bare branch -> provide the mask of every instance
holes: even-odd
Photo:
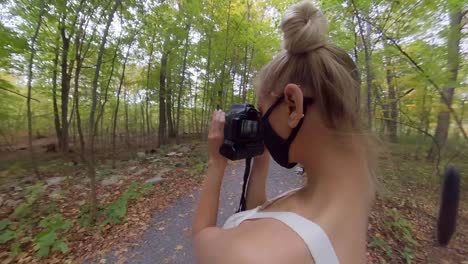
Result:
[[[28,99],[28,97],[19,93],[8,89],[3,87],[0,87],[1,90],[4,90],[11,93],[15,94],[24,98]],[[32,100],[39,102],[40,102],[40,101],[36,99],[31,97],[31,101]]]

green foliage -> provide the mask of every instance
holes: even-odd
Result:
[[[89,203],[84,203],[84,204],[80,206],[79,215],[79,220],[78,222],[81,227],[88,227],[90,226],[92,222],[91,214],[91,204]]]
[[[37,183],[37,184],[30,186],[27,187],[26,190],[25,200],[16,207],[12,215],[13,218],[18,219],[22,219],[30,216],[33,212],[33,205],[37,199],[41,196],[44,190],[44,186],[43,183]]]
[[[406,244],[410,246],[417,246],[419,245],[417,241],[413,239],[412,232],[412,226],[410,222],[405,218],[401,215],[399,211],[395,209],[389,209],[385,212],[390,216],[391,220],[388,224],[392,231]]]
[[[11,223],[12,222],[8,219],[2,219],[0,222],[0,231],[1,231],[8,227]]]
[[[34,238],[34,242],[37,249],[37,255],[40,257],[47,257],[50,252],[58,251],[64,254],[68,252],[68,247],[65,240],[57,238],[60,232],[65,232],[71,228],[72,224],[70,221],[66,220],[59,214],[54,214],[56,215],[51,215],[45,218],[40,221],[39,225],[43,230]]]
[[[16,237],[17,236],[15,231],[8,229],[1,233],[0,236],[0,244],[4,244],[9,241],[15,239]]]
[[[112,173],[112,171],[108,168],[104,168],[96,170],[96,173],[97,179],[103,179],[110,176]]]
[[[105,219],[103,225],[109,224],[113,224],[123,222],[127,213],[128,204],[130,200],[135,200],[149,193],[152,189],[154,185],[148,184],[141,184],[134,182],[132,182],[128,189],[124,192],[114,201],[105,207],[104,212]]]
[[[392,257],[394,253],[391,247],[386,241],[379,237],[373,237],[373,240],[369,243],[369,247],[375,247],[381,249],[388,257]]]
[[[411,264],[413,261],[413,260],[415,257],[413,252],[412,249],[406,246],[401,254],[401,255],[407,264]]]
[[[23,245],[32,242],[36,248],[38,257],[47,257],[52,252],[60,252],[64,254],[68,252],[68,247],[65,240],[60,238],[62,234],[71,228],[73,222],[63,219],[61,214],[53,213],[56,209],[55,203],[51,203],[46,205],[40,206],[36,202],[44,192],[44,186],[41,182],[40,183],[27,187],[25,191],[25,200],[19,204],[11,215],[9,219],[4,219],[0,221],[0,244],[10,243],[10,254],[13,258],[21,253]],[[42,217],[45,213],[46,217]],[[37,233],[37,229],[41,230]]]
[[[206,162],[205,162],[198,160],[192,167],[190,171],[192,175],[192,176],[199,175],[205,172],[205,171],[207,167]]]
[[[392,235],[395,240],[399,241],[403,244],[404,248],[400,253],[401,258],[407,263],[410,264],[414,258],[414,254],[412,248],[420,244],[413,238],[412,231],[412,225],[397,209],[393,208],[394,209],[386,209],[385,214],[390,219],[386,223],[388,230]],[[384,245],[383,247],[386,253],[387,249]]]

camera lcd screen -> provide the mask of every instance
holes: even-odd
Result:
[[[246,120],[242,120],[241,127],[240,136],[243,138],[255,138],[257,135],[258,125],[258,121]]]

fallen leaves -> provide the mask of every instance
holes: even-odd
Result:
[[[100,206],[104,206],[115,200],[123,192],[127,189],[132,181],[141,182],[156,175],[164,176],[166,180],[155,185],[147,196],[130,203],[127,209],[126,222],[119,224],[99,226],[92,228],[83,228],[78,225],[79,209],[87,199],[90,190],[89,182],[84,174],[72,178],[72,182],[68,181],[55,182],[49,189],[54,190],[59,188],[64,191],[64,198],[56,201],[58,211],[74,223],[66,238],[69,243],[70,251],[67,255],[54,254],[46,259],[46,263],[77,263],[86,260],[96,263],[105,263],[107,254],[111,249],[120,261],[124,261],[128,246],[132,246],[141,240],[142,235],[147,228],[154,214],[166,208],[182,196],[192,193],[194,189],[200,185],[202,177],[193,176],[189,173],[190,169],[174,166],[178,164],[191,165],[193,158],[195,163],[200,163],[200,155],[193,153],[188,153],[181,156],[167,157],[163,155],[157,159],[153,159],[154,162],[119,162],[119,166],[116,170],[106,169],[110,175],[122,175],[119,180],[111,185],[97,185],[97,194]],[[26,248],[20,258],[12,259],[7,253],[9,248],[5,245],[0,245],[0,252],[5,253],[0,255],[0,263],[37,263],[38,260],[34,258],[34,248]],[[159,231],[165,231],[164,221],[155,227]],[[42,204],[49,204],[49,198],[45,196]],[[5,199],[17,199],[16,196],[11,197],[7,194]],[[179,244],[176,250],[182,250],[183,246]],[[0,211],[0,218],[5,217]],[[16,191],[10,195],[15,195]]]

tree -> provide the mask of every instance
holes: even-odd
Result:
[[[441,99],[441,103],[446,105],[443,109],[439,111],[437,119],[437,125],[435,135],[435,141],[432,145],[428,153],[427,158],[429,160],[434,160],[439,151],[444,147],[447,139],[450,122],[450,111],[446,108],[452,106],[454,91],[457,84],[457,78],[460,62],[460,50],[461,28],[461,21],[463,16],[462,14],[461,7],[455,7],[455,9],[450,11],[449,15],[450,19],[449,29],[447,41],[447,69],[448,83],[442,92],[441,97],[446,97]]]
[[[94,148],[95,136],[95,127],[96,129],[95,119],[97,103],[97,94],[98,84],[100,76],[100,72],[103,60],[103,57],[109,31],[110,26],[112,22],[117,9],[120,4],[120,0],[115,0],[112,8],[108,15],[106,26],[103,33],[99,48],[98,55],[96,63],[96,67],[93,79],[92,88],[92,103],[90,111],[89,122],[89,132],[88,138],[89,144],[88,151],[89,151],[87,159],[88,171],[90,179],[91,189],[90,199],[92,207],[91,212],[91,216],[94,222],[96,218],[97,206],[96,179],[95,162],[95,152]]]
[[[45,4],[42,0],[39,5],[39,11],[38,18],[34,32],[34,34],[31,39],[30,50],[30,54],[28,64],[27,88],[28,92],[27,99],[27,109],[28,131],[28,144],[29,148],[32,167],[34,172],[37,177],[40,177],[38,167],[36,162],[35,157],[32,140],[33,140],[32,129],[32,111],[31,106],[32,88],[33,72],[34,58],[36,54],[36,42],[38,37],[39,31],[42,25],[43,20],[43,16],[45,12]]]

